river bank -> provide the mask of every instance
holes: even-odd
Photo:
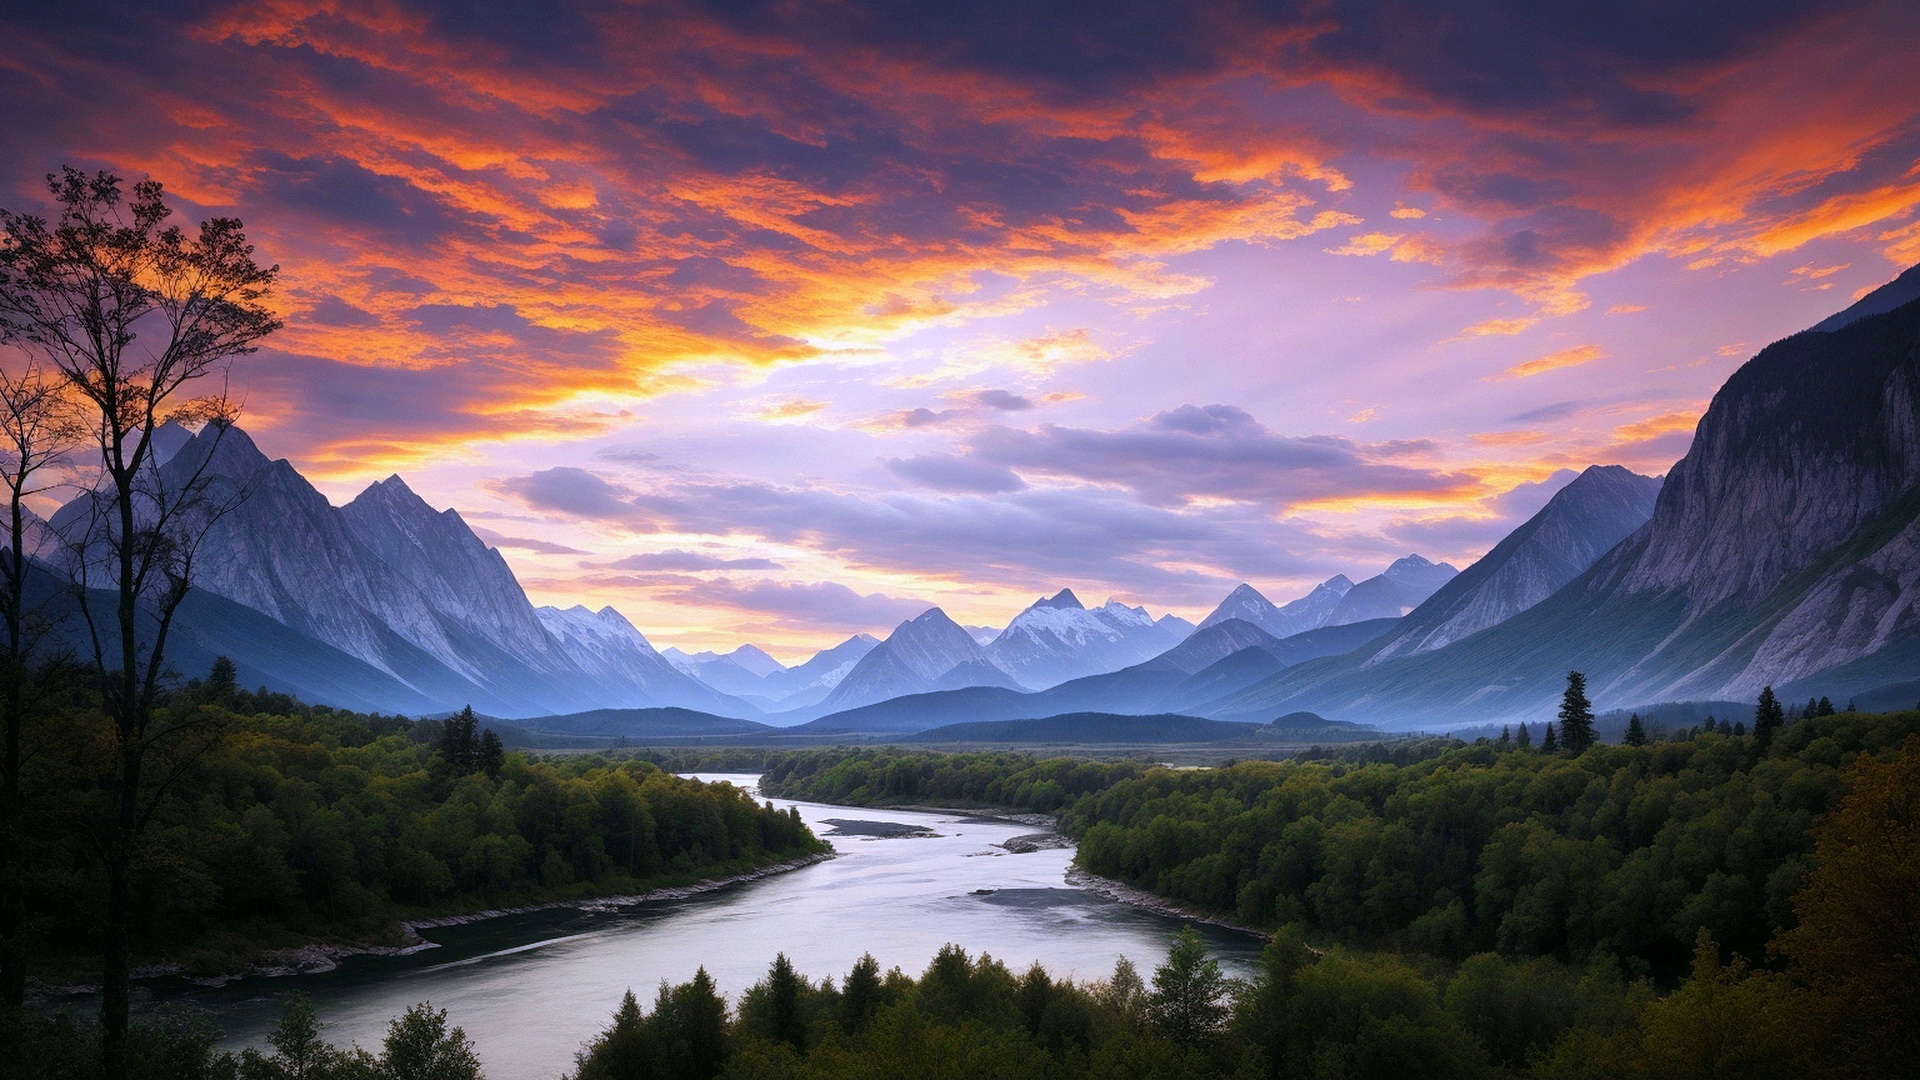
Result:
[[[1094,892],[1111,900],[1155,914],[1219,928],[1264,939],[1270,932],[1181,905],[1152,893],[1087,871],[1071,864],[1066,874],[1066,883]],[[1051,848],[1075,849],[1072,839],[1059,831],[1057,815],[992,808],[941,807],[911,804],[892,804],[873,808],[966,816],[1039,828],[1045,831],[1010,838],[998,845],[1013,853],[1023,853]]]
[[[364,942],[317,942],[290,948],[265,950],[254,960],[233,971],[210,974],[195,973],[180,963],[150,964],[134,970],[135,982],[175,977],[196,986],[218,988],[243,979],[283,977],[332,971],[348,957],[402,957],[439,947],[422,936],[420,931],[476,923],[506,916],[554,910],[609,911],[650,902],[682,899],[797,870],[837,857],[830,850],[710,879],[627,894],[567,898],[398,921],[400,944]],[[65,997],[99,993],[98,983],[42,984],[31,987],[38,996]]]

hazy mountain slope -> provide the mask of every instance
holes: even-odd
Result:
[[[1190,675],[1221,659],[1248,648],[1261,648],[1270,651],[1280,646],[1281,640],[1252,623],[1238,618],[1230,618],[1203,626],[1179,644],[1149,661],[1152,666],[1173,668]]]
[[[998,721],[956,723],[928,730],[901,740],[913,743],[993,743],[997,744],[1074,743],[1102,744],[1239,743],[1255,741],[1263,732],[1263,725],[1219,721],[1180,715],[1123,715],[1092,712]]]
[[[1286,638],[1324,625],[1353,585],[1345,575],[1336,575],[1317,586],[1307,594],[1281,606],[1276,606],[1252,586],[1244,583],[1236,587],[1198,626],[1203,629],[1230,619],[1238,619],[1256,626],[1276,638]]]
[[[814,705],[830,693],[864,656],[880,643],[878,638],[862,633],[830,648],[822,650],[803,663],[768,675],[763,680],[762,691],[782,708],[789,709]]]
[[[1448,563],[1435,564],[1415,553],[1393,562],[1384,573],[1357,583],[1345,593],[1321,625],[1337,626],[1381,618],[1399,618],[1424,602],[1459,572]]]
[[[940,678],[969,661],[977,660],[992,665],[985,650],[966,632],[937,607],[898,625],[889,637],[866,653],[820,703],[820,710],[837,711],[931,690]]]
[[[1080,678],[1038,692],[1020,692],[992,686],[913,694],[826,714],[794,730],[817,733],[844,731],[899,733],[920,731],[943,723],[1041,717],[1073,712],[1144,714],[1185,707],[1179,703],[1211,701],[1261,675],[1248,668],[1218,670],[1207,684],[1192,681],[1196,673],[1242,651],[1231,646],[1237,635],[1264,635],[1256,628],[1231,622],[1195,632],[1197,646],[1186,642],[1161,656],[1119,671]],[[1282,664],[1327,655],[1331,649],[1350,649],[1362,641],[1372,641],[1391,628],[1391,620],[1340,627],[1330,627],[1250,649],[1271,649],[1283,655]]]
[[[1549,715],[1568,669],[1586,671],[1590,696],[1604,708],[1650,701],[1751,698],[1763,684],[1816,685],[1820,672],[1861,680],[1892,673],[1873,658],[1889,648],[1906,650],[1920,626],[1920,303],[1910,303],[1829,332],[1807,331],[1771,345],[1736,372],[1716,395],[1686,456],[1666,479],[1649,522],[1553,596],[1497,625],[1435,651],[1391,659],[1360,671],[1343,659],[1299,665],[1245,691],[1231,704],[1246,711],[1302,706],[1342,719],[1371,719],[1413,725]]]
[[[1406,617],[1402,625],[1369,662],[1436,649],[1502,621],[1546,598],[1578,575],[1650,518],[1662,482],[1616,466],[1592,466],[1555,494],[1544,507],[1463,572],[1454,577]]]

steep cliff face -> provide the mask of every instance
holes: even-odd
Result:
[[[1503,621],[1545,599],[1595,563],[1603,555],[1650,519],[1662,481],[1633,473],[1620,466],[1592,466],[1554,495],[1545,507],[1409,614],[1394,636],[1368,660],[1369,664],[1439,648]]]
[[[1279,706],[1311,708],[1331,716],[1412,726],[1549,715],[1568,669],[1583,670],[1595,702],[1618,707],[1665,700],[1748,699],[1767,683],[1842,695],[1911,677],[1920,653],[1920,300],[1881,312],[1795,335],[1765,349],[1727,380],[1699,424],[1691,448],[1662,485],[1650,520],[1563,588],[1507,620],[1431,651],[1403,653],[1368,666],[1352,656],[1299,665],[1221,704],[1215,715],[1264,712]]]
[[[170,441],[154,480],[177,490],[194,476],[207,481],[208,504],[223,511],[211,517],[193,564],[195,589],[248,607],[307,639],[368,666],[360,677],[343,663],[316,701],[391,709],[456,708],[466,703],[495,716],[520,717],[607,707],[671,705],[739,713],[742,705],[674,670],[616,613],[561,612],[546,620],[533,608],[502,557],[478,539],[455,512],[433,510],[397,477],[373,485],[346,507],[335,508],[285,460],[269,460],[241,429],[211,427],[194,436]],[[255,662],[268,681],[305,687],[294,648]],[[84,496],[55,514],[55,525],[77,535],[89,511]]]
[[[1916,558],[1916,484],[1920,484],[1920,302],[1909,302],[1883,314],[1865,316],[1830,332],[1809,331],[1771,346],[1730,378],[1701,422],[1687,457],[1674,468],[1640,544],[1597,567],[1591,592],[1684,597],[1684,615],[1676,634],[1623,676],[1626,686],[1668,684],[1689,695],[1714,690],[1743,695],[1768,682],[1784,682],[1853,661],[1915,631],[1920,558]],[[1693,673],[1679,672],[1673,658],[1710,653]]]

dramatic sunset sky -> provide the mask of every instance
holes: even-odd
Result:
[[[162,180],[187,215],[236,214],[283,275],[276,300],[287,327],[233,372],[248,432],[340,502],[393,471],[500,547],[536,602],[614,604],[662,646],[768,645],[786,660],[940,604],[961,621],[1000,624],[1036,595],[1063,587],[1199,617],[1242,579],[1282,601],[1338,571],[1357,579],[1412,551],[1465,566],[1586,464],[1666,472],[1718,384],[1761,345],[1811,324],[1920,259],[1920,4],[1744,2],[806,3],[316,2],[91,3],[21,0],[0,12],[0,206],[45,208],[44,174],[64,164]]]

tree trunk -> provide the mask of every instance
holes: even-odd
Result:
[[[102,1042],[102,1074],[105,1080],[125,1080],[132,1073],[129,1038],[131,962],[130,926],[134,910],[131,874],[141,760],[138,744],[123,733],[120,750],[121,785],[117,829],[109,844],[106,861],[108,881],[101,1006]]]
[[[147,717],[144,699],[139,695],[137,623],[138,599],[133,549],[135,530],[132,469],[114,469],[119,531],[117,546],[118,608],[121,668],[116,674],[118,701],[108,701],[116,726],[119,755],[117,815],[107,858],[109,890],[106,918],[101,1011],[103,1077],[107,1080],[128,1080],[130,1075],[129,1014],[131,968],[130,926],[134,907],[130,869],[138,836],[138,805]]]

